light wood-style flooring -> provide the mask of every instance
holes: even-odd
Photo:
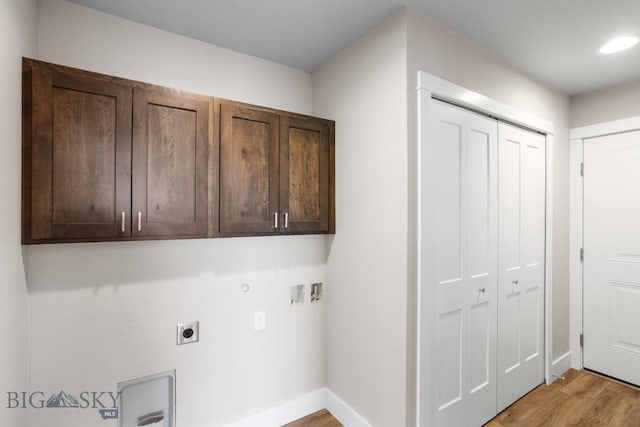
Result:
[[[587,371],[579,371],[571,369],[563,375],[564,379],[559,379],[549,386],[541,385],[513,404],[484,426],[487,427],[563,427],[567,426],[586,427],[598,426],[615,427],[640,427],[640,389],[609,379]]]
[[[640,427],[640,388],[629,386],[587,371],[579,371],[571,369],[563,375],[564,379],[559,379],[549,386],[541,385],[513,404],[488,423],[484,427],[594,427]],[[340,423],[325,409],[282,427],[343,427]]]
[[[317,412],[293,422],[281,427],[343,427],[343,425],[337,420],[325,409]]]

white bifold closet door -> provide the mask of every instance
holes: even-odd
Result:
[[[545,220],[545,198],[546,176],[545,136],[502,123],[499,123],[499,243],[498,332],[498,413],[544,381],[543,339],[544,335]]]
[[[422,418],[421,426],[478,426],[495,416],[496,400],[497,234],[497,121],[435,100],[432,104],[431,139],[426,156],[430,158],[431,178],[424,183],[428,198],[423,205],[427,227],[433,230],[433,238],[428,245],[429,249],[423,256],[426,279],[426,298],[435,298],[435,312],[423,314],[432,317],[429,323],[435,327],[432,336],[432,353],[423,355],[432,371],[430,390],[433,399],[429,419]]]
[[[480,426],[543,381],[544,246],[545,242],[545,136],[499,122],[494,119],[433,99],[429,116],[427,143],[422,154],[422,231],[420,315],[420,426],[467,427]]]

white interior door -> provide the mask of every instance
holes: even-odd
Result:
[[[640,386],[640,132],[636,131],[584,140],[584,254],[584,366],[588,368]]]
[[[428,146],[424,147],[426,163],[422,165],[428,173],[423,178],[422,224],[427,230],[424,238],[422,258],[421,327],[426,329],[427,340],[421,339],[421,389],[429,392],[425,401],[421,401],[421,426],[465,427],[481,425],[496,415],[496,376],[497,224],[497,121],[441,102],[433,101],[429,129]]]
[[[498,405],[498,413],[544,381],[544,355],[543,347],[544,321],[545,210],[545,136],[500,122],[499,127],[499,214],[498,343]]]

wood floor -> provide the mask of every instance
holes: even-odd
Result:
[[[565,380],[559,379],[552,384],[540,386],[509,407],[484,427],[562,427],[569,426],[590,427],[594,426],[619,427],[640,427],[640,389],[608,379],[586,371],[577,371],[572,369],[563,375]]]
[[[281,427],[343,427],[343,425],[339,422],[325,409],[317,412],[293,422]]]
[[[559,379],[549,386],[541,385],[509,407],[488,423],[484,427],[565,427],[569,426],[582,427],[640,427],[640,389],[608,379],[586,371],[578,371],[571,369],[564,374],[564,379]],[[282,427],[338,427],[342,426],[328,411],[322,410]]]

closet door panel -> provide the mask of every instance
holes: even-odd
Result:
[[[521,212],[520,192],[521,186],[521,145],[519,141],[506,138],[501,140],[500,151],[500,181],[499,185],[500,199],[500,242],[499,246],[501,267],[506,271],[511,272],[519,270],[521,264],[520,260],[521,226],[520,220]]]
[[[521,204],[520,200],[521,176],[521,141],[504,138],[504,132],[501,126],[499,154],[500,170],[500,181],[499,186],[500,198],[499,202],[500,222],[500,240],[499,244],[500,264],[500,270],[503,274],[503,281],[511,277],[515,278],[520,269],[520,252],[521,234],[520,225]],[[519,321],[522,302],[521,288],[515,287],[505,290],[504,286],[500,288],[499,326],[498,330],[500,346],[499,364],[505,375],[518,368],[521,359],[520,354],[520,340],[519,335],[521,326]]]
[[[523,296],[522,313],[522,357],[526,363],[536,359],[542,359],[542,314],[543,288],[542,283],[538,282],[534,279],[525,291]],[[542,382],[543,378],[538,376],[538,383]]]
[[[470,275],[475,278],[485,277],[492,271],[491,260],[491,250],[496,244],[491,238],[491,233],[495,231],[495,225],[490,223],[490,216],[492,207],[490,201],[492,178],[489,171],[495,160],[490,162],[491,154],[491,148],[495,149],[495,140],[493,148],[491,144],[491,135],[480,129],[470,129],[468,136],[467,154],[468,218],[467,226],[470,232],[467,237],[469,252],[468,266]]]
[[[543,381],[543,350],[545,207],[545,138],[541,135],[501,123],[499,129],[499,279],[498,306],[498,411],[502,410],[534,388]]]
[[[437,357],[432,367],[430,387],[433,394],[433,409],[429,419],[422,418],[422,425],[458,426],[481,425],[495,415],[496,397],[495,373],[497,229],[497,161],[497,125],[495,121],[443,103],[433,102],[432,138],[427,148],[433,157],[433,175],[426,185],[428,196],[423,209],[430,209],[428,222],[434,233],[431,250],[425,252],[425,257],[432,257],[430,265],[423,282],[430,297],[437,300],[435,312],[432,318],[433,338],[431,350]]]
[[[462,136],[462,118],[459,113],[457,117],[451,117],[447,120],[442,120],[438,125],[439,139],[436,147],[439,164],[437,174],[437,190],[435,204],[437,212],[437,229],[438,277],[439,284],[446,294],[447,286],[461,281],[462,271],[462,260],[461,187]]]
[[[523,359],[528,363],[539,360],[541,367],[543,362],[544,280],[545,226],[545,161],[544,138],[540,135],[530,133],[531,140],[523,148],[522,187],[522,230],[523,234],[522,243],[522,266],[525,279],[525,289],[523,311],[522,315],[523,319]],[[538,380],[542,381],[541,375]]]
[[[476,393],[487,387],[494,382],[495,370],[491,362],[494,352],[490,343],[495,343],[495,334],[491,335],[492,323],[490,302],[485,301],[472,306],[470,312],[470,346],[469,351],[472,356],[470,365],[469,380],[470,393]]]
[[[443,414],[443,419],[452,419],[451,414],[455,415],[455,411],[446,411],[451,407],[459,405],[462,400],[463,360],[462,349],[463,341],[462,337],[463,331],[463,326],[462,309],[457,309],[440,314],[438,321],[439,325],[438,354],[438,363],[441,368],[441,373],[438,377],[438,392],[437,396],[438,402],[438,411]]]
[[[434,137],[432,146],[434,155],[438,160],[435,169],[436,178],[431,209],[435,212],[435,224],[432,224],[436,234],[435,244],[437,260],[437,267],[431,285],[438,301],[435,323],[436,335],[434,350],[438,356],[434,373],[434,397],[436,401],[435,423],[439,425],[462,425],[465,419],[464,415],[465,359],[468,314],[467,301],[467,288],[464,278],[464,261],[466,257],[463,241],[464,234],[463,223],[464,208],[463,203],[463,164],[466,160],[464,130],[464,112],[444,105],[437,104],[433,106],[436,119],[433,124]]]
[[[467,286],[468,325],[465,394],[468,402],[467,411],[469,418],[466,425],[481,425],[496,415],[496,381],[497,249],[497,121],[466,111],[465,119],[466,153],[464,191],[465,208],[464,241],[467,256],[466,260],[465,277]]]
[[[544,252],[545,239],[539,237],[545,234],[545,166],[545,157],[544,142],[541,135],[532,134],[538,141],[529,143],[523,147],[522,171],[523,187],[522,201],[523,207],[522,215],[523,239],[527,244],[522,246],[522,261],[526,268],[541,266],[544,260],[541,256]]]

